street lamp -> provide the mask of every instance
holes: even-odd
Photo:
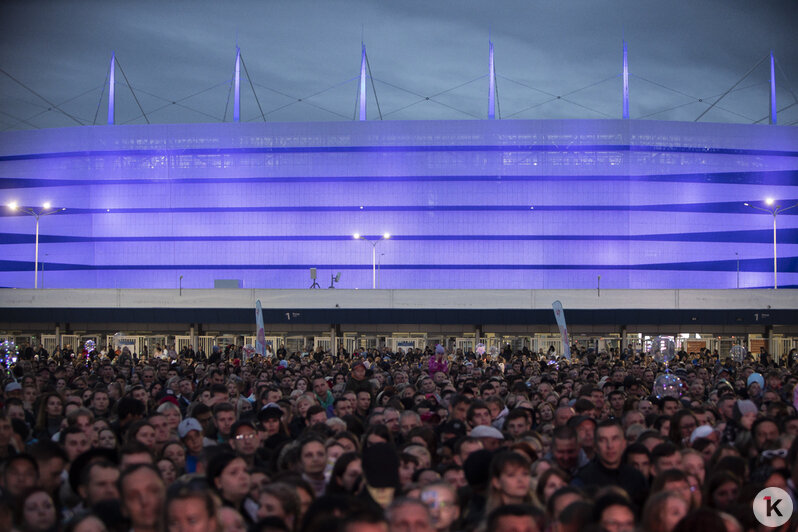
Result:
[[[777,215],[793,208],[798,207],[798,203],[792,205],[784,208],[779,205],[774,205],[775,201],[773,198],[766,198],[765,203],[769,208],[765,208],[747,203],[744,203],[745,206],[771,214],[773,217],[773,250],[774,272],[774,289],[777,289],[777,226],[776,221]]]
[[[386,232],[380,237],[372,239],[358,233],[355,233],[352,237],[356,240],[363,240],[369,243],[372,247],[372,289],[376,289],[376,248],[379,243],[383,240],[390,239],[391,235]]]
[[[8,204],[8,207],[11,211],[24,213],[33,216],[35,219],[35,255],[34,278],[34,288],[38,289],[38,258],[39,236],[39,221],[40,217],[52,214],[66,210],[66,208],[57,209],[53,209],[50,202],[44,202],[41,208],[19,206],[16,201],[13,201]]]

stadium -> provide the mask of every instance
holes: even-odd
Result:
[[[515,337],[532,337],[556,331],[549,306],[565,292],[585,314],[571,313],[573,330],[621,339],[623,331],[653,334],[701,333],[720,336],[788,334],[778,352],[789,351],[798,305],[793,288],[798,282],[798,208],[778,216],[778,291],[773,291],[773,217],[745,206],[766,197],[796,198],[798,129],[780,126],[613,120],[490,121],[484,120],[110,126],[7,132],[0,137],[3,195],[32,210],[46,198],[53,206],[38,222],[38,294],[28,295],[33,283],[34,219],[7,209],[2,218],[3,285],[21,290],[3,290],[3,328],[16,331],[58,327],[67,332],[169,331],[172,335],[245,334],[252,323],[254,298],[263,300],[272,337],[326,337],[352,332],[370,342],[417,333],[436,338]],[[686,290],[711,295],[674,306],[672,297],[650,308],[651,301]],[[117,304],[114,294],[140,292],[128,312],[105,312]],[[371,296],[372,289],[387,294],[413,293],[402,313],[390,297]],[[669,319],[640,312],[643,307],[667,313],[670,304],[675,312]],[[212,301],[229,291],[247,294],[222,304]],[[611,314],[596,318],[612,293]],[[524,295],[543,291],[536,308]],[[701,320],[686,314],[702,310]]]
[[[642,345],[657,335],[696,340],[708,335],[706,347],[767,340],[777,356],[793,348],[798,300],[798,129],[776,124],[774,57],[770,54],[770,125],[629,119],[628,71],[624,44],[622,119],[497,119],[497,83],[490,44],[488,114],[480,120],[368,120],[366,105],[377,97],[364,45],[354,121],[241,122],[242,59],[237,50],[232,123],[115,124],[114,73],[121,68],[112,57],[107,84],[108,125],[0,132],[2,287],[2,329],[13,335],[43,332],[49,337],[100,338],[125,330],[140,343],[154,337],[161,343],[202,336],[206,342],[241,342],[251,333],[254,301],[262,301],[274,343],[347,342],[347,347],[400,343],[409,338],[469,345],[484,337],[496,343],[545,347],[557,341],[550,308],[554,299],[563,299],[574,331],[582,331],[588,344],[625,345],[631,333]]]

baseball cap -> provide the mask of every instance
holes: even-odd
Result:
[[[753,382],[755,382],[759,384],[761,389],[762,388],[764,387],[764,380],[763,376],[759,373],[753,373],[748,377],[747,382],[747,387],[750,387]]]
[[[583,415],[578,415],[569,419],[566,424],[570,427],[575,429],[583,423],[583,422],[588,421],[592,422],[595,426],[597,424],[596,420],[589,416]]]
[[[7,384],[5,388],[5,392],[7,393],[15,391],[18,391],[22,389],[21,384],[17,382],[12,382]]]
[[[181,439],[186,437],[187,434],[193,430],[199,431],[201,434],[203,429],[199,421],[195,418],[190,417],[183,420],[178,426],[178,434]]]

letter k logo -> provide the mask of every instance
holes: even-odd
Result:
[[[779,517],[783,516],[781,512],[778,507],[782,500],[783,499],[777,499],[775,503],[772,502],[772,499],[770,496],[763,497],[766,502],[766,515],[770,518],[774,511]]]

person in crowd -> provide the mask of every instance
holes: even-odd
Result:
[[[247,464],[243,457],[226,450],[220,450],[208,461],[206,477],[208,482],[218,495],[223,505],[235,509],[252,525],[251,519],[243,509],[250,490],[250,475],[247,468]]]
[[[164,521],[167,532],[217,532],[219,528],[219,505],[218,500],[212,491],[206,487],[195,487],[175,485],[175,489],[171,489],[164,504],[165,510]]]
[[[616,486],[624,490],[636,506],[641,509],[646,498],[648,490],[647,481],[637,469],[628,464],[623,464],[623,455],[626,448],[626,442],[621,424],[616,420],[610,418],[599,423],[595,431],[596,459],[580,470],[574,479],[573,483],[588,490],[594,490],[607,486]]]
[[[57,510],[51,495],[47,491],[42,488],[34,487],[20,495],[18,503],[15,507],[14,518],[14,524],[21,532],[52,532],[56,531],[57,519]]]
[[[165,486],[158,470],[152,464],[134,464],[123,470],[118,481],[122,515],[129,519],[131,532],[158,532],[162,522],[163,499],[165,495]]]
[[[488,357],[441,346],[397,351],[386,347],[331,352],[276,349],[270,358],[242,357],[241,345],[214,349],[209,357],[183,350],[162,362],[142,353],[99,352],[73,357],[61,349],[41,358],[21,357],[0,380],[0,523],[26,530],[51,529],[47,497],[67,530],[94,532],[122,528],[142,531],[187,530],[191,522],[210,529],[244,527],[259,522],[259,530],[296,530],[331,518],[349,531],[384,529],[459,530],[625,530],[640,524],[641,530],[681,530],[689,523],[731,523],[760,487],[779,486],[794,495],[798,466],[797,365],[787,366],[783,357],[769,357],[767,368],[754,358],[729,359],[708,352],[679,355],[668,369],[683,382],[682,392],[662,393],[654,383],[666,368],[654,358],[631,349],[600,352],[573,346],[571,360],[507,347]],[[21,500],[32,501],[26,518]]]

